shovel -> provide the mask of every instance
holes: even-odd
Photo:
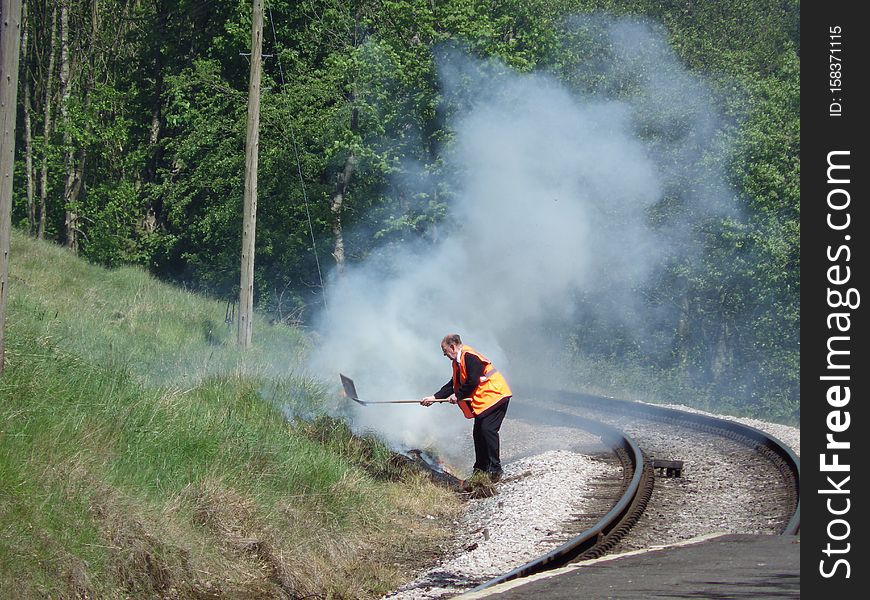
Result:
[[[420,404],[420,400],[392,400],[370,401],[364,401],[359,399],[353,380],[340,373],[340,376],[344,390],[345,395],[354,401],[362,405],[377,404],[383,404],[402,403],[407,404],[411,403],[416,404]],[[448,402],[448,399],[436,399],[435,402]]]

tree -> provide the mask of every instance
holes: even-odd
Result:
[[[698,160],[717,161],[742,209],[735,223],[722,219],[685,228],[682,251],[639,293],[656,319],[656,347],[646,346],[628,331],[608,338],[609,325],[583,313],[575,328],[594,336],[597,355],[664,368],[701,388],[733,397],[789,397],[796,407],[799,310],[799,3],[795,0],[692,2],[669,0],[512,0],[470,3],[464,0],[271,0],[263,50],[275,57],[262,65],[256,194],[256,260],[249,279],[257,305],[280,314],[308,314],[323,301],[318,245],[328,249],[334,272],[379,252],[384,245],[438,239],[456,178],[444,171],[453,138],[448,126],[454,103],[442,93],[436,58],[443,45],[457,46],[479,58],[494,57],[516,71],[546,70],[580,95],[630,100],[632,78],[617,80],[590,66],[609,54],[608,46],[573,27],[565,15],[594,13],[607,22],[622,14],[660,28],[682,69],[703,78],[716,93],[715,113],[723,115],[721,137],[730,154],[709,152]],[[137,262],[161,277],[223,299],[237,299],[245,201],[246,93],[250,83],[251,8],[238,0],[214,0],[207,3],[128,0],[32,0],[28,3],[21,106],[24,123],[18,138],[20,177],[32,173],[32,191],[13,194],[13,221],[56,243],[77,243],[81,257],[108,266]],[[685,222],[678,205],[703,178],[679,178],[650,219],[664,229]],[[654,126],[640,132],[653,149],[668,141]]]
[[[27,4],[25,0],[22,6],[22,36],[20,56],[21,68],[25,71],[24,82],[23,114],[24,118],[25,166],[26,194],[26,201],[28,221],[28,230],[31,235],[36,234],[36,210],[34,184],[33,155],[32,115],[31,84],[30,79],[26,73],[28,65],[28,27]]]
[[[37,212],[37,218],[36,235],[38,239],[44,239],[46,234],[49,188],[49,153],[50,141],[54,133],[53,122],[53,104],[55,69],[58,51],[58,46],[56,42],[57,22],[57,3],[52,3],[48,25],[49,34],[48,45],[48,59],[43,78],[43,124],[42,155],[40,168],[39,189],[39,204]]]

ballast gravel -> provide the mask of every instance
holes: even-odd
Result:
[[[572,514],[582,509],[590,500],[590,482],[613,471],[612,465],[579,453],[559,449],[504,464],[504,478],[498,485],[498,495],[486,498],[469,500],[468,507],[462,518],[455,523],[457,537],[441,563],[421,573],[416,579],[384,598],[397,599],[422,599],[450,597],[523,564],[556,547],[562,539],[563,528],[572,518]]]
[[[719,415],[681,405],[657,405],[679,410],[711,416],[726,420],[737,422],[754,428],[773,436],[792,450],[796,456],[800,457],[800,429],[795,427],[782,424],[768,422],[756,419],[737,417],[725,415]]]
[[[510,571],[559,546],[568,537],[578,534],[577,514],[603,511],[595,496],[603,491],[595,485],[620,477],[617,463],[602,459],[596,437],[570,426],[570,408],[563,424],[540,425],[509,416],[502,429],[502,452],[505,474],[494,497],[470,500],[462,517],[454,523],[457,535],[438,564],[425,569],[407,584],[383,598],[399,600],[428,600],[454,597],[487,580]],[[656,486],[645,515],[616,550],[620,551],[671,543],[714,532],[773,533],[778,521],[763,505],[765,490],[777,485],[769,473],[751,477],[756,483],[749,483],[743,464],[734,457],[744,452],[735,449],[730,441],[713,438],[699,445],[691,443],[691,434],[675,433],[661,424],[632,425],[617,417],[612,424],[621,425],[643,445],[666,450],[669,456],[686,459],[687,468],[683,478],[656,478]],[[726,417],[672,404],[671,408],[731,419],[771,434],[800,455],[800,429],[753,419]],[[709,461],[718,466],[710,469],[696,469]],[[470,434],[464,443],[470,447]]]

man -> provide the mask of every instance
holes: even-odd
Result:
[[[474,419],[473,435],[475,454],[474,473],[485,472],[496,482],[502,477],[499,433],[512,393],[503,375],[497,371],[489,360],[471,347],[463,344],[458,334],[448,334],[441,342],[442,353],[451,361],[453,376],[438,392],[421,400],[422,406],[429,406],[437,400],[447,399],[450,403],[457,404],[467,419]]]

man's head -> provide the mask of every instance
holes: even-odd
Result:
[[[451,361],[456,359],[460,352],[462,346],[462,342],[459,334],[448,334],[442,339],[441,346],[444,356],[448,357]]]

